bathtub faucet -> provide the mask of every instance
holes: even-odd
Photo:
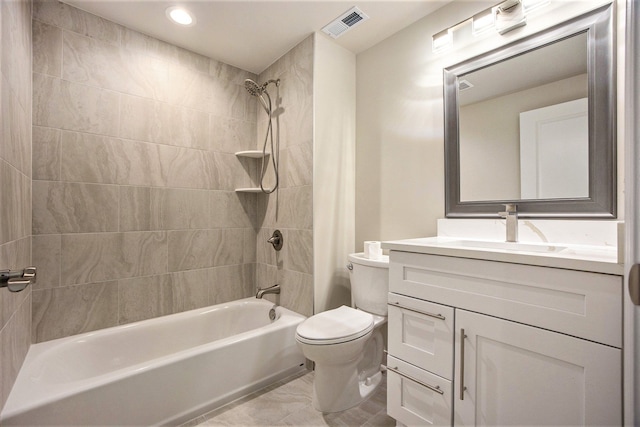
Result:
[[[281,285],[277,284],[267,288],[259,288],[256,294],[256,298],[262,299],[261,298],[266,294],[280,294],[280,286]]]

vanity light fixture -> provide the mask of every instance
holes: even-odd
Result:
[[[452,29],[447,29],[432,36],[432,50],[435,52],[439,52],[444,50],[453,45]]]
[[[472,31],[474,35],[479,35],[477,34],[483,33],[490,29],[494,27],[494,15],[493,8],[488,8],[472,17]]]
[[[549,4],[551,0],[504,0],[500,3],[480,12],[467,19],[457,23],[444,30],[437,33],[432,36],[432,50],[437,53],[453,45],[453,33],[460,27],[471,22],[473,36],[487,32],[492,29],[497,30],[500,34],[504,34],[521,26],[526,25],[526,15],[531,12]]]
[[[520,27],[526,25],[526,21],[525,10],[521,0],[507,0],[495,8],[495,26],[497,30],[501,35]]]
[[[550,0],[522,0],[522,3],[524,7],[526,13],[529,13],[534,10],[547,5],[550,3]]]
[[[166,16],[173,22],[185,26],[191,26],[195,25],[195,18],[185,8],[178,6],[172,6],[166,9]]]

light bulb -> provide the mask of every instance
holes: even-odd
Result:
[[[167,16],[174,22],[185,26],[189,26],[194,24],[194,19],[187,10],[179,7],[171,7],[166,10]]]

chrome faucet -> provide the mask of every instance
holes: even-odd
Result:
[[[262,299],[261,298],[266,294],[280,294],[280,286],[281,285],[277,284],[267,288],[259,288],[256,294],[256,298]]]
[[[518,242],[518,223],[517,204],[505,204],[505,212],[497,212],[501,217],[506,219],[506,242]]]

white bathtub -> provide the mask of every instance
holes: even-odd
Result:
[[[181,423],[303,369],[305,359],[295,344],[295,329],[305,317],[281,307],[276,307],[276,321],[269,320],[269,311],[274,305],[265,300],[247,299],[32,345],[0,417],[0,425],[96,425],[141,426],[174,424]]]

